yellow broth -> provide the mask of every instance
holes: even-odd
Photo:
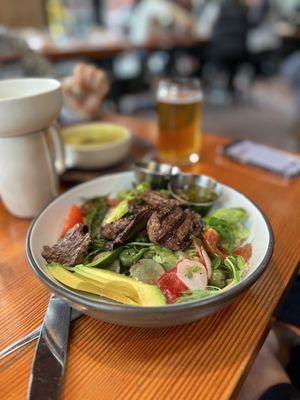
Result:
[[[122,127],[99,125],[95,125],[87,126],[78,126],[73,128],[69,128],[65,129],[64,136],[64,141],[66,145],[77,146],[102,146],[114,143],[121,140],[125,137],[125,132]]]

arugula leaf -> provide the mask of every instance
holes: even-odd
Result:
[[[240,275],[237,266],[235,265],[236,261],[236,258],[232,256],[227,256],[224,262],[224,266],[227,267],[230,272],[232,276],[232,279],[229,285],[225,286],[227,287],[237,283],[240,281]]]
[[[122,191],[118,193],[118,197],[128,200],[132,200],[146,191],[150,190],[151,188],[149,183],[145,181],[144,181],[134,187],[130,190],[124,191]]]
[[[222,265],[222,261],[220,256],[219,255],[215,255],[215,258],[213,259],[211,264],[212,268],[213,269],[217,269]]]
[[[90,232],[92,240],[98,238],[99,239],[101,226],[108,209],[107,197],[105,196],[94,199],[93,200],[95,205],[92,209],[86,216],[86,223]]]
[[[244,271],[245,267],[245,261],[243,257],[239,255],[235,255],[237,266],[240,272]]]
[[[86,215],[85,219],[91,236],[91,243],[90,243],[87,256],[85,257],[84,264],[90,262],[93,258],[96,255],[100,252],[105,251],[106,240],[101,237],[100,233],[102,222],[107,212],[108,208],[107,197],[103,196],[104,197],[98,197],[88,200],[87,200],[85,204],[88,204],[91,209]]]

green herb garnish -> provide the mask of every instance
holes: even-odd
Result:
[[[187,273],[187,277],[190,279],[194,278],[193,277],[193,274],[199,271],[200,269],[199,265],[193,265],[195,266],[191,266],[188,271]]]

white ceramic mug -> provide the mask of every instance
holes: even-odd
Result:
[[[10,212],[18,217],[29,218],[34,216],[51,200],[58,195],[58,175],[64,171],[64,147],[57,124],[53,122],[58,116],[62,103],[60,82],[50,79],[33,79],[4,80],[0,82],[0,194],[5,205]]]

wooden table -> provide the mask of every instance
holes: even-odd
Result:
[[[81,58],[92,59],[100,59],[114,57],[125,52],[142,50],[152,52],[163,50],[169,51],[179,47],[183,47],[187,49],[202,47],[208,43],[208,40],[204,38],[178,38],[167,41],[152,40],[142,45],[135,45],[128,40],[124,39],[118,43],[108,44],[110,43],[96,45],[82,44],[78,44],[78,46],[60,48],[60,47],[54,45],[45,47],[38,52],[51,61],[57,61],[67,59]]]
[[[172,50],[179,47],[183,47],[189,49],[204,47],[208,42],[210,38],[199,36],[173,36],[167,35],[158,39],[153,39],[144,44],[138,45],[133,44],[126,36],[117,35],[107,30],[99,28],[92,32],[90,38],[79,40],[74,39],[60,45],[55,43],[47,33],[41,31],[29,29],[24,29],[19,31],[19,35],[36,51],[51,61],[58,61],[62,60],[83,58],[90,59],[101,59],[114,57],[125,52],[143,50],[150,52],[161,50]],[[6,54],[0,54],[0,62],[17,61],[20,55],[12,53]],[[32,47],[32,44],[38,41],[40,42],[38,47]]]
[[[236,164],[216,154],[216,148],[229,140],[220,137],[205,135],[203,140],[202,161],[194,170],[208,174],[246,194],[262,208],[270,220],[275,234],[275,252],[269,267],[257,283],[228,308],[211,317],[190,325],[168,329],[146,330],[114,326],[84,316],[72,323],[68,361],[62,399],[82,400],[99,399],[103,400],[124,399],[185,399],[218,400],[231,398],[238,389],[262,343],[269,328],[270,319],[295,271],[299,257],[300,180],[286,182],[279,177],[253,168]],[[42,322],[50,294],[30,269],[26,261],[24,241],[30,221],[13,218],[0,203],[0,349],[26,334]],[[0,398],[17,400],[25,398],[35,346],[33,342],[0,362]],[[156,122],[136,120],[126,117],[114,117],[113,120],[123,123],[136,133],[155,141],[156,133]]]

